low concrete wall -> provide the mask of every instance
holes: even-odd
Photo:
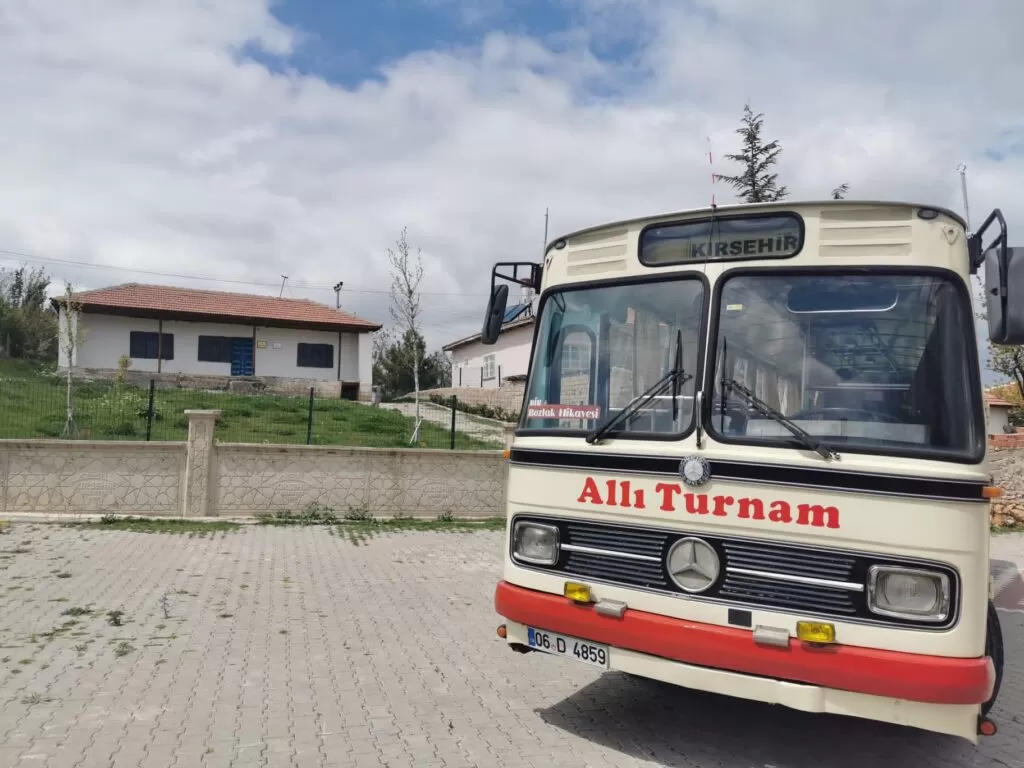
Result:
[[[234,517],[300,510],[314,504],[331,508],[339,516],[358,510],[380,518],[403,514],[430,519],[446,513],[458,517],[488,517],[504,515],[507,464],[500,451],[399,450],[316,446],[219,444],[212,438],[217,411],[186,411],[189,421],[188,442],[134,442],[31,440],[0,440],[0,516],[22,513],[49,514],[112,514],[199,517],[224,516]]]
[[[430,518],[447,513],[458,517],[504,516],[506,464],[500,452],[347,448],[323,446],[266,446],[218,443],[215,453],[215,513],[236,516],[286,509],[297,510],[315,504],[333,509],[338,515],[364,509],[376,516],[410,515]]]
[[[143,443],[116,441],[4,440],[0,442],[0,514],[35,513],[100,513],[115,512],[120,514],[174,516],[182,514],[182,488],[186,457],[186,442]]]
[[[190,424],[187,442],[0,440],[0,515],[33,514],[114,514],[201,517],[214,516],[239,517],[286,510],[297,511],[314,504],[333,509],[339,515],[361,510],[382,518],[403,514],[432,518],[446,513],[458,517],[496,517],[505,514],[507,463],[500,452],[353,448],[329,446],[216,444],[213,429],[219,411],[185,411]],[[991,506],[995,525],[1024,525],[1024,449],[992,448],[990,458],[995,483],[1004,489],[1004,496]]]

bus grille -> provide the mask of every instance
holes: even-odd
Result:
[[[804,615],[867,620],[878,624],[915,625],[919,622],[879,616],[868,611],[864,586],[870,565],[899,562],[894,558],[797,545],[623,525],[517,516],[517,520],[533,519],[558,527],[562,552],[556,565],[548,567],[528,567],[615,585],[673,594],[685,599],[708,600],[752,608],[776,609]],[[719,555],[722,571],[716,583],[703,593],[689,594],[678,587],[669,575],[665,561],[673,544],[686,536],[696,536],[711,545]],[[954,594],[958,594],[958,575],[949,568]]]

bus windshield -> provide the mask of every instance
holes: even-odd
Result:
[[[586,432],[624,408],[672,370],[679,349],[679,366],[685,373],[676,394],[674,409],[671,387],[649,401],[615,426],[615,433],[652,439],[679,439],[693,427],[693,407],[705,293],[702,279],[692,276],[634,282],[566,288],[546,294],[542,306],[520,430]]]
[[[875,274],[830,272],[792,274],[762,272],[725,276],[717,308],[711,434],[722,442],[794,445],[793,437],[777,419],[768,417],[764,406],[839,450],[979,460],[984,438],[977,414],[980,391],[972,370],[973,328],[969,298],[952,280],[933,274]]]

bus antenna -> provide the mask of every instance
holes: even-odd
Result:
[[[968,235],[971,233],[969,208],[966,175],[967,165],[961,162],[957,167],[961,180],[961,189]]]
[[[708,154],[711,182],[711,204],[712,210],[716,208],[715,186],[716,178],[713,168],[713,158],[711,137],[706,137],[708,145]]]

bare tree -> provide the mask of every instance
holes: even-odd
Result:
[[[78,435],[74,414],[73,387],[73,371],[77,352],[85,338],[85,331],[80,322],[82,305],[75,297],[72,284],[65,280],[65,291],[59,302],[63,316],[58,328],[58,346],[66,361],[66,419],[61,437],[72,438]]]
[[[386,352],[393,342],[391,329],[383,328],[372,334],[372,361],[374,365],[380,363]]]
[[[849,190],[849,184],[844,182],[832,190],[831,194],[833,199],[838,200],[844,199]]]
[[[392,318],[399,329],[403,340],[414,339],[421,336],[420,325],[421,311],[419,285],[423,276],[421,253],[417,248],[415,259],[411,258],[411,250],[407,237],[407,227],[403,227],[399,238],[396,242],[397,250],[388,249],[388,256],[392,270],[391,303],[390,311]],[[415,427],[410,443],[418,442],[421,423],[419,375],[421,363],[421,357],[417,343],[409,344],[411,353],[409,362],[412,367],[414,386],[415,418]]]

